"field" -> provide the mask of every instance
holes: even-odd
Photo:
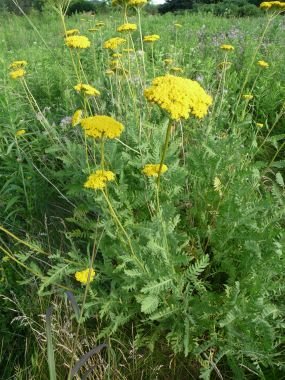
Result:
[[[263,17],[232,19],[222,18],[207,14],[148,15],[142,10],[129,10],[127,17],[119,10],[96,16],[87,14],[64,17],[63,10],[59,7],[28,16],[0,15],[0,379],[87,379],[285,379],[284,328],[285,305],[284,234],[285,199],[285,117],[285,19],[281,14],[267,12]],[[77,31],[69,39],[64,35],[74,28],[89,39],[80,41],[81,48],[72,47],[79,41]],[[119,33],[116,29],[126,21],[136,25],[134,31]],[[121,44],[111,49],[104,43],[112,37],[124,38]],[[159,35],[150,42],[143,41],[146,35]],[[95,348],[88,359],[82,355]]]

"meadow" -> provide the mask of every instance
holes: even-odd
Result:
[[[206,14],[149,15],[139,8],[123,10],[116,8],[105,14],[64,16],[64,7],[51,7],[41,14],[22,15],[0,14],[0,364],[0,379],[89,379],[283,379],[285,371],[284,337],[285,295],[284,247],[285,185],[285,69],[285,18],[276,10],[255,18],[224,18]],[[117,32],[118,26],[129,23],[126,32]]]

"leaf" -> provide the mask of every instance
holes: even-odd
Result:
[[[107,346],[106,342],[95,347],[85,354],[80,358],[72,369],[70,373],[71,378],[72,378],[77,374],[80,369],[86,362],[89,358],[95,354],[100,352],[103,348],[107,347]]]
[[[53,307],[49,307],[46,313],[46,324],[47,344],[47,348],[48,362],[49,370],[50,380],[56,380],[56,373],[55,362],[53,345],[52,340],[52,332],[51,321],[52,317]]]
[[[159,298],[156,296],[148,296],[142,300],[141,305],[141,311],[144,313],[149,314],[153,312],[158,308],[159,302]]]
[[[276,179],[277,184],[281,186],[282,187],[284,187],[284,181],[281,173],[279,172],[277,172],[275,177]]]
[[[70,291],[66,291],[66,293],[67,297],[71,304],[75,314],[77,321],[79,321],[80,317],[80,308],[72,292]]]
[[[147,285],[141,289],[141,292],[144,293],[154,294],[158,295],[159,294],[164,290],[166,290],[172,287],[173,283],[173,281],[171,278],[167,278],[165,279],[161,279],[159,282],[157,281],[152,282]]]

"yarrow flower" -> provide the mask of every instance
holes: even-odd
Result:
[[[125,43],[126,43],[126,39],[118,37],[114,37],[104,42],[103,47],[106,49],[115,50],[121,45]]]
[[[71,30],[66,30],[65,35],[67,37],[68,37],[80,34],[80,33],[79,29],[69,29]]]
[[[155,78],[152,83],[152,86],[148,88],[143,92],[148,101],[158,104],[163,110],[167,111],[172,119],[177,120],[181,118],[188,119],[191,114],[198,118],[202,118],[206,115],[208,108],[212,103],[212,97],[207,94],[198,82],[188,79],[171,75],[166,75]]]
[[[173,63],[173,59],[169,58],[167,58],[162,61],[167,65],[169,65]]]
[[[77,110],[76,110],[72,117],[72,125],[73,127],[78,125],[80,122],[83,116],[83,110],[79,109]]]
[[[242,95],[243,99],[248,100],[250,100],[254,98],[255,97],[251,94],[246,94]]]
[[[113,56],[111,57],[116,58],[121,58],[123,55],[120,53],[115,53],[111,55]]]
[[[143,169],[142,172],[147,176],[159,177],[158,176],[159,171],[160,167],[160,164],[146,164]],[[168,169],[168,167],[164,164],[163,164],[160,171],[161,174],[165,173]]]
[[[265,125],[262,123],[261,123],[256,122],[256,126],[260,128],[261,128]]]
[[[26,72],[24,69],[20,68],[16,70],[10,72],[9,74],[12,79],[16,79],[21,78],[25,76]]]
[[[234,46],[227,44],[222,44],[220,47],[220,49],[228,51],[233,51],[235,49]]]
[[[96,189],[101,189],[101,190],[105,188],[107,184],[107,182],[114,181],[115,179],[115,174],[111,171],[102,170],[98,170],[94,173],[90,174],[87,180],[84,184],[84,187],[89,189],[98,190]]]
[[[10,64],[9,68],[12,69],[17,69],[25,67],[28,64],[27,61],[23,60],[18,60],[20,61],[15,61]]]
[[[150,35],[144,36],[143,41],[144,42],[151,43],[159,40],[160,38],[160,36],[156,34],[152,35]]]
[[[100,94],[100,92],[95,88],[90,85],[86,84],[85,84],[80,83],[75,86],[74,87],[75,90],[84,94],[84,95],[91,96],[99,96]]]
[[[217,68],[226,69],[231,68],[229,67],[233,64],[231,62],[227,61],[222,61],[224,62],[220,62],[217,66],[219,67]]]
[[[113,139],[119,137],[125,128],[122,124],[111,117],[103,115],[97,115],[95,116],[88,117],[81,120],[81,125],[85,131],[86,135],[92,137],[97,138],[101,138],[105,137],[106,138]]]
[[[128,4],[131,6],[142,6],[146,4],[148,0],[128,0]]]
[[[176,23],[173,25],[177,28],[182,28],[182,25],[178,23]]]
[[[75,273],[75,279],[79,282],[85,285],[88,283],[88,279],[89,279],[89,283],[93,281],[95,277],[95,273],[94,269],[92,269],[88,268],[88,269],[78,272]]]
[[[65,45],[71,48],[75,48],[84,49],[89,48],[91,44],[89,40],[86,36],[80,36],[74,35],[76,36],[70,36],[65,38]]]
[[[131,53],[135,51],[133,48],[127,48],[123,49],[123,52]]]
[[[108,68],[105,72],[105,74],[109,76],[113,76],[115,73],[113,70],[109,69]]]
[[[95,26],[100,28],[101,27],[105,26],[105,23],[101,21],[100,21],[96,23]]]
[[[25,129],[21,129],[17,131],[16,130],[15,136],[18,137],[23,135],[27,132],[26,131]]]
[[[284,9],[285,11],[285,2],[276,1],[272,1],[270,2],[263,2],[260,4],[260,8],[265,10],[277,8],[278,9]]]
[[[184,71],[182,68],[178,67],[172,67],[171,66],[170,71],[175,72],[183,73]]]
[[[263,68],[269,68],[269,64],[265,61],[263,60],[259,60],[257,63],[257,65]]]
[[[137,29],[137,25],[135,24],[130,23],[127,23],[120,25],[117,29],[118,32],[125,32],[136,31]]]

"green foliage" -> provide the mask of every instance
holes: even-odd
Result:
[[[67,14],[67,15],[71,15],[75,13],[91,12],[95,12],[96,8],[95,4],[85,0],[78,0],[80,1],[76,1],[72,2],[68,9]]]
[[[218,16],[233,17],[256,16],[261,15],[262,11],[254,3],[247,0],[234,0],[236,1],[229,0],[225,0],[219,2],[215,4],[211,4],[195,3],[195,11],[210,12]]]

